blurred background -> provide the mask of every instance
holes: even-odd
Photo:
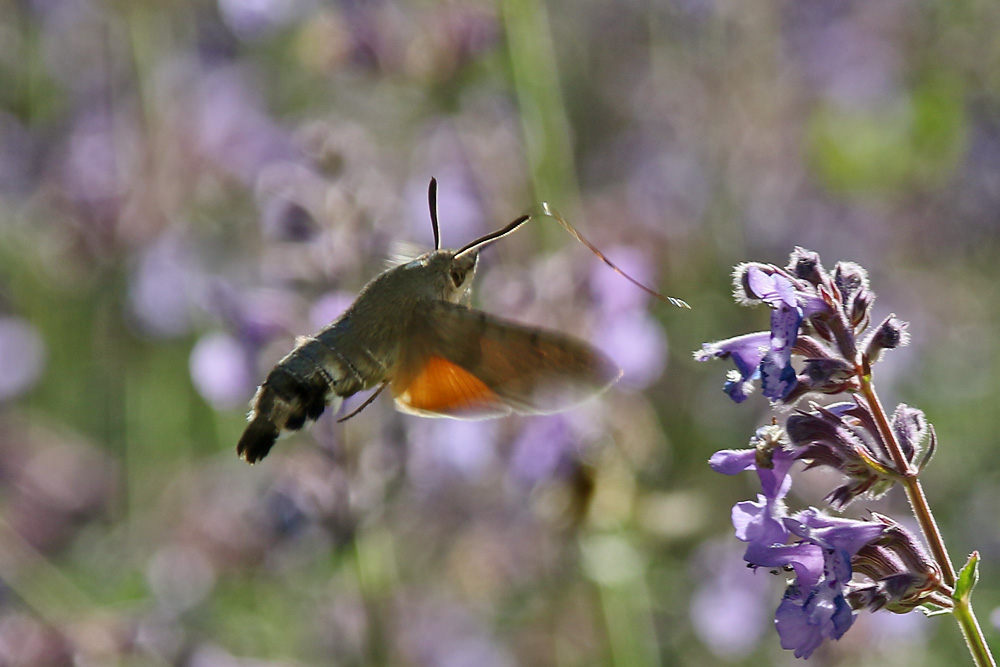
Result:
[[[753,477],[721,478],[705,465],[712,451],[742,446],[771,415],[761,396],[734,406],[721,390],[727,366],[695,363],[690,354],[704,342],[765,328],[768,314],[731,303],[730,267],[747,259],[783,264],[796,244],[870,269],[878,319],[891,312],[910,322],[913,343],[876,366],[876,384],[889,408],[901,400],[924,409],[937,429],[940,450],[925,475],[927,492],[957,564],[976,548],[985,558],[975,601],[995,650],[1000,647],[1000,468],[997,452],[1000,184],[1000,9],[990,0],[743,2],[729,0],[427,1],[377,0],[0,0],[0,665],[191,665],[615,666],[792,664],[771,626],[782,588],[778,577],[746,571],[729,522],[730,506],[757,493]],[[541,219],[482,253],[476,307],[516,320],[576,333],[607,351],[627,372],[619,386],[581,409],[553,417],[461,423],[400,415],[386,396],[343,425],[327,413],[311,431],[285,440],[257,467],[244,465],[233,452],[255,387],[295,340],[332,320],[397,251],[433,245],[425,192],[431,175],[439,180],[443,243],[455,248],[549,201],[627,271],[692,305],[688,312],[648,300],[549,220]],[[849,634],[812,657],[818,665],[963,665],[966,653],[952,620],[864,613]],[[795,508],[819,503],[837,480],[813,471],[799,480],[788,502]],[[901,495],[850,507],[909,517]]]

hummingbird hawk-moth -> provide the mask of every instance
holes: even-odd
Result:
[[[295,348],[272,369],[252,400],[248,426],[237,444],[237,453],[251,464],[264,458],[282,433],[295,431],[319,417],[330,404],[335,411],[343,399],[363,390],[390,387],[398,410],[422,416],[481,420],[512,414],[545,414],[565,410],[609,388],[622,374],[616,363],[587,343],[566,334],[511,322],[468,307],[480,249],[513,232],[531,218],[527,215],[456,250],[441,248],[436,201],[436,180],[430,180],[429,199],[435,249],[381,273],[363,288],[352,305],[337,319],[315,335],[300,337]],[[620,274],[618,269],[558,215],[544,209]],[[660,298],[685,306],[683,302],[656,294]]]

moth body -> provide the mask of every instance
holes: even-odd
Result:
[[[265,457],[281,434],[297,430],[318,418],[331,403],[336,411],[342,399],[364,390],[389,386],[399,410],[420,416],[465,419],[486,419],[511,414],[545,414],[566,409],[608,388],[622,373],[612,361],[585,342],[558,332],[517,324],[468,307],[480,248],[509,234],[530,218],[526,216],[457,250],[440,249],[436,210],[436,184],[432,179],[430,194],[436,249],[404,264],[388,269],[367,284],[350,307],[341,316],[317,334],[299,339],[295,348],[272,369],[251,402],[248,425],[237,446],[237,453],[251,464]]]
[[[308,422],[317,420],[329,404],[336,411],[343,399],[389,381],[397,370],[400,348],[419,311],[429,308],[432,302],[467,303],[478,257],[476,251],[455,259],[455,250],[434,250],[404,264],[388,269],[368,283],[348,309],[333,322],[315,335],[299,337],[295,348],[277,363],[257,390],[248,418],[250,422],[237,446],[238,454],[252,463],[264,458],[280,434],[301,429]]]

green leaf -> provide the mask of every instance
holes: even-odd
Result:
[[[954,593],[952,597],[958,602],[968,603],[969,598],[973,589],[978,581],[979,577],[978,569],[979,557],[978,551],[974,551],[969,557],[967,562],[960,571],[956,584]]]

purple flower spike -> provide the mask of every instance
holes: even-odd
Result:
[[[808,657],[826,639],[839,639],[853,623],[854,616],[848,595],[857,595],[848,589],[853,575],[852,559],[863,549],[871,550],[886,530],[885,522],[860,521],[829,516],[811,508],[790,516],[785,503],[792,481],[789,471],[801,450],[790,450],[782,429],[776,424],[760,428],[751,439],[749,449],[716,451],[709,462],[713,469],[726,475],[752,470],[758,474],[762,491],[755,500],[738,503],[732,508],[731,517],[737,539],[747,543],[744,559],[751,567],[794,572],[794,578],[776,612],[775,623],[784,648],[794,649],[796,657]]]
[[[783,648],[794,650],[796,658],[809,658],[826,639],[839,639],[853,625],[856,609],[907,613],[919,607],[950,609],[958,588],[943,585],[945,570],[927,555],[919,539],[892,519],[874,513],[871,522],[832,517],[812,507],[792,514],[787,505],[792,478],[788,473],[793,462],[802,461],[806,470],[829,466],[847,479],[824,498],[827,506],[840,510],[859,497],[878,498],[904,477],[920,473],[937,448],[936,434],[921,411],[902,404],[895,409],[888,432],[878,401],[872,398],[869,373],[884,351],[906,344],[907,325],[890,314],[871,332],[873,298],[865,269],[851,262],[840,262],[828,273],[816,253],[796,247],[786,268],[759,262],[740,263],[734,270],[734,298],[742,305],[767,304],[771,310],[769,330],[705,344],[694,356],[698,361],[731,356],[737,369],[728,373],[725,390],[735,402],[743,402],[757,379],[773,407],[791,408],[807,396],[848,394],[850,400],[809,406],[757,430],[748,449],[717,451],[708,462],[715,471],[729,475],[754,470],[762,486],[755,499],[735,504],[730,514],[736,537],[747,545],[743,557],[752,569],[764,568],[790,579],[774,620]],[[801,370],[797,372],[790,362],[794,352]]]

